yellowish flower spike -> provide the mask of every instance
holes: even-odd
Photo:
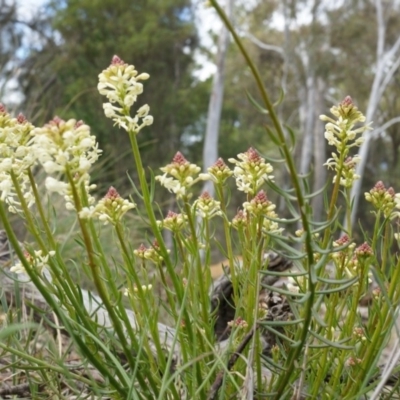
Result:
[[[319,116],[321,120],[327,122],[325,129],[325,137],[329,145],[336,147],[337,153],[332,153],[332,158],[329,158],[324,165],[340,174],[336,174],[333,179],[334,184],[338,178],[341,184],[339,185],[349,188],[354,184],[352,183],[360,177],[354,171],[361,158],[357,155],[349,158],[349,150],[353,147],[359,147],[363,141],[362,133],[370,129],[370,124],[354,129],[355,125],[361,123],[365,122],[365,117],[354,104],[350,96],[347,96],[338,106],[334,106],[329,110],[337,119],[335,120],[330,117],[323,115]]]

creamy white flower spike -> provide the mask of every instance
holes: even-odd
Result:
[[[89,172],[91,167],[98,159],[103,151],[99,149],[95,136],[91,135],[89,126],[80,121],[73,119],[65,121],[56,116],[53,120],[41,128],[34,129],[32,133],[32,138],[30,143],[36,154],[39,161],[47,174],[65,174],[67,171],[73,178],[74,184],[85,189],[89,203],[90,204],[94,203],[94,198],[88,193],[96,187],[90,183],[90,177]],[[46,177],[45,186],[49,192],[56,192],[65,197],[67,210],[71,210],[75,209],[70,182],[52,177]]]
[[[137,134],[143,127],[153,124],[153,117],[149,115],[150,108],[147,104],[139,108],[136,113],[135,117],[131,117],[130,112],[131,107],[136,103],[138,97],[143,91],[143,86],[140,81],[149,79],[149,75],[146,73],[138,74],[133,65],[129,65],[122,61],[118,56],[114,56],[110,66],[99,75],[99,82],[97,87],[100,94],[105,95],[110,102],[103,104],[103,107],[106,117],[112,119],[114,123],[128,132]]]
[[[26,202],[28,207],[34,204],[34,198],[27,171],[31,167],[36,163],[37,154],[29,143],[34,126],[28,122],[22,114],[19,114],[17,118],[12,118],[7,112],[4,106],[0,103],[0,196],[0,200],[5,202],[9,207],[9,211],[15,213],[21,211],[21,203],[17,195],[14,182],[17,183]]]

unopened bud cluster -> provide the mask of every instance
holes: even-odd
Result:
[[[239,210],[235,217],[232,220],[231,225],[234,229],[238,230],[242,229],[246,226],[247,222],[247,216],[246,211],[242,210]]]
[[[157,223],[160,228],[164,228],[176,233],[180,231],[185,228],[187,217],[185,214],[179,214],[172,211],[169,211],[166,217],[161,221],[157,221]]]
[[[215,216],[219,216],[223,214],[220,208],[220,202],[212,198],[208,192],[204,192],[193,204],[193,208],[195,211],[197,216],[200,216],[201,218],[209,220]]]
[[[265,159],[260,156],[255,149],[249,148],[247,152],[238,154],[238,160],[231,158],[228,161],[236,165],[233,172],[238,190],[242,191],[251,195],[255,195],[259,190],[263,184],[270,180],[273,180],[273,176],[269,174],[273,173],[273,168],[269,163],[265,163]]]
[[[219,158],[212,166],[207,169],[208,173],[199,175],[202,180],[210,180],[217,184],[219,184],[223,185],[227,179],[233,175],[233,171],[226,165],[222,158]]]
[[[262,232],[267,235],[270,233],[280,234],[283,229],[279,227],[278,222],[271,220],[279,217],[274,211],[276,207],[267,197],[266,193],[261,189],[251,201],[243,203],[243,207],[246,213],[258,219],[262,218]]]
[[[164,167],[160,168],[160,170],[165,173],[161,176],[156,176],[156,180],[169,191],[175,193],[178,199],[188,195],[188,189],[198,181],[199,179],[198,175],[201,169],[196,165],[191,163],[179,152],[177,152],[174,157],[171,163]]]
[[[368,276],[370,275],[369,271],[369,262],[374,253],[370,245],[366,242],[356,248],[356,243],[352,243],[350,239],[347,235],[343,235],[341,238],[333,242],[333,249],[340,247],[343,248],[338,251],[334,251],[331,256],[338,270],[344,272],[349,277],[361,276],[360,273],[366,271]]]
[[[248,324],[243,318],[239,317],[234,320],[228,322],[227,325],[230,327],[235,327],[243,329],[246,329],[248,326]]]
[[[370,191],[365,193],[365,199],[369,202],[371,202],[375,209],[379,210],[383,212],[385,217],[390,216],[394,209],[396,205],[395,197],[396,195],[394,189],[391,187],[387,189],[386,188],[382,181],[378,181],[375,185]]]
[[[136,207],[134,203],[122,198],[114,187],[110,187],[107,193],[103,199],[99,200],[95,207],[88,208],[84,208],[79,214],[81,219],[96,218],[103,222],[106,226],[109,222],[113,225],[118,224],[121,220],[123,216],[127,211]]]
[[[163,257],[160,254],[160,247],[157,241],[152,242],[152,247],[147,247],[142,244],[133,252],[135,256],[143,260],[146,260],[154,262],[155,264],[159,264],[163,261]]]
[[[351,239],[346,234],[337,240],[333,242],[333,247],[334,249],[338,247],[344,247],[344,249],[339,251],[336,251],[332,253],[332,257],[333,259],[338,261],[341,265],[345,264],[347,259],[348,260],[351,256],[352,257],[356,244],[351,242]]]

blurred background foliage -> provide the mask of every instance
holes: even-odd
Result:
[[[139,104],[148,103],[156,122],[140,134],[143,162],[157,174],[158,168],[169,162],[176,151],[180,151],[192,162],[202,165],[202,150],[219,28],[217,20],[211,11],[205,15],[202,2],[194,0],[51,0],[31,9],[27,16],[25,2],[17,0],[0,0],[0,86],[1,100],[11,111],[22,112],[36,125],[43,124],[54,116],[81,119],[90,125],[105,152],[101,164],[92,177],[98,185],[98,195],[103,196],[109,186],[113,185],[124,195],[133,193],[127,174],[136,180],[127,135],[115,127],[105,118],[102,108],[103,100],[96,90],[98,74],[108,66],[114,53],[139,70],[151,74]],[[352,0],[334,3],[316,0],[250,1],[235,0],[233,4],[233,22],[261,72],[272,99],[277,102],[283,89],[284,99],[278,109],[281,119],[296,135],[295,153],[300,174],[306,174],[310,190],[319,190],[332,177],[322,165],[330,156],[331,150],[325,142],[323,126],[317,117],[349,94],[364,113],[371,101],[371,90],[376,72],[378,32],[376,1],[370,0]],[[224,76],[225,90],[220,126],[219,153],[225,160],[253,146],[265,156],[279,157],[275,145],[269,140],[265,130],[266,118],[250,103],[246,92],[257,98],[257,91],[250,73],[236,47],[231,45],[226,55]],[[366,172],[359,195],[367,191],[380,179],[400,192],[400,180],[398,156],[400,141],[399,124],[393,123],[373,139],[367,159]],[[399,91],[400,77],[398,70],[400,55],[395,52],[386,69],[396,68],[373,114],[374,126],[379,127],[400,115]],[[382,6],[385,34],[383,49],[390,49],[400,37],[400,1],[379,1]],[[163,212],[175,207],[173,198],[162,189],[157,191],[157,200]],[[284,164],[274,164],[277,184],[287,187],[289,183]],[[323,219],[323,196],[312,199],[314,219]],[[369,213],[367,204],[361,201],[357,217],[368,222]],[[279,216],[288,217],[285,207],[275,193],[270,193],[271,199],[278,203]],[[235,214],[243,199],[236,195],[231,200],[231,213]],[[211,71],[208,75],[198,73],[200,68]],[[143,226],[138,218],[132,226]]]

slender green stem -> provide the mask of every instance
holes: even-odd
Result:
[[[207,293],[207,289],[204,284],[203,274],[203,270],[200,257],[198,245],[198,241],[196,233],[195,224],[193,220],[190,205],[186,200],[185,203],[185,211],[187,216],[192,238],[192,242],[194,247],[195,267],[197,278],[196,286],[198,286],[198,290],[200,297],[201,302],[200,307],[202,315],[202,320],[205,328],[209,331],[208,327],[210,326],[209,321],[210,321],[209,314],[209,299]],[[208,335],[210,338],[210,331]]]
[[[228,218],[224,193],[223,186],[219,184],[216,184],[215,187],[217,195],[219,200],[222,213],[225,240],[226,242],[227,256],[228,260],[231,279],[234,292],[233,298],[238,298],[238,286],[234,262],[234,257],[232,245],[231,234]]]
[[[190,343],[195,343],[193,329],[190,323],[190,318],[184,299],[182,288],[182,284],[179,280],[166,248],[162,234],[158,227],[154,211],[152,205],[152,201],[148,187],[139,149],[136,137],[136,132],[128,132],[130,140],[132,151],[136,166],[142,192],[143,200],[152,230],[160,247],[160,251],[165,262],[168,273],[172,281],[178,300],[178,308],[180,308],[182,312],[178,316],[175,309],[170,310],[178,327],[178,333],[182,342],[183,336],[182,329],[179,328],[182,318],[187,322],[186,329]],[[196,378],[201,381],[201,376],[199,366],[196,365]],[[166,282],[164,278],[164,283],[166,286]],[[162,275],[162,271],[160,268],[160,272]],[[183,361],[188,361],[187,359]]]
[[[363,347],[360,357],[363,361],[363,365],[370,366],[386,337],[388,331],[395,321],[392,315],[388,315],[393,312],[393,304],[397,304],[400,296],[399,286],[400,278],[400,259],[399,257],[397,264],[394,268],[394,273],[388,291],[388,297],[391,301],[390,305],[386,300],[383,304],[375,325],[371,341],[368,346]],[[362,382],[365,372],[360,369],[360,370],[355,378],[357,382]],[[350,381],[345,389],[349,390],[349,394],[356,393],[353,385],[353,381]]]
[[[16,192],[21,205],[22,210],[27,223],[28,230],[32,233],[40,248],[44,253],[48,254],[47,248],[45,244],[34,220],[25,199],[20,186],[17,178],[11,169],[10,175]]]
[[[176,293],[180,307],[182,304],[182,287],[178,280],[176,272],[172,264],[162,235],[158,227],[156,217],[152,205],[152,201],[149,190],[143,166],[135,132],[128,132],[130,140],[132,151],[136,166],[142,192],[143,200],[152,230],[160,247],[160,250],[166,265],[169,275],[172,280]],[[177,315],[175,310],[170,310],[176,321]]]
[[[380,227],[381,217],[381,210],[377,210],[375,217],[374,231],[371,247],[372,249],[376,249],[377,247],[377,243],[380,238],[380,236],[378,233],[380,232],[379,225]]]
[[[62,288],[64,292],[73,305],[74,309],[73,313],[77,313],[81,317],[83,321],[87,321],[88,313],[81,308],[78,300],[80,296],[71,279],[70,275],[66,269],[64,261],[57,255],[58,264],[61,266],[64,274],[64,279],[58,279],[59,275],[59,271],[51,257],[48,262],[52,273],[53,279],[52,283],[55,286],[57,282]],[[24,197],[17,178],[12,170],[11,173],[11,177],[24,215],[27,222],[28,229],[33,235],[40,248],[44,254],[48,254],[48,250],[40,232],[39,231]],[[40,197],[36,191],[35,198],[38,207],[42,208]],[[53,250],[56,247],[50,231],[50,236],[49,240],[54,243]],[[34,180],[31,182],[32,188],[36,187]],[[86,324],[86,328],[90,330],[90,324]],[[67,304],[63,305],[68,308]]]
[[[101,271],[96,260],[96,255],[88,229],[84,221],[78,216],[78,220],[86,250],[88,258],[88,263],[91,270],[94,283],[99,295],[102,300],[112,322],[116,333],[120,341],[131,367],[134,368],[136,362],[133,356],[130,348],[125,336],[121,322],[116,314],[113,306],[110,301],[107,290],[101,277]],[[73,178],[67,167],[66,171],[66,175],[70,185],[75,206],[78,214],[82,209],[81,199],[79,195]],[[141,381],[141,386],[146,387],[145,381]],[[142,379],[139,373],[138,380]]]
[[[130,259],[130,255],[126,246],[122,229],[121,224],[117,223],[115,226],[115,230],[126,262],[129,266],[129,270],[132,274],[138,291],[139,298],[141,299],[140,304],[144,310],[144,314],[147,318],[151,318],[152,313],[147,302],[146,295],[143,290],[138,276],[135,269],[131,264]],[[165,359],[163,356],[163,350],[160,341],[158,329],[155,332],[152,328],[152,339],[159,357],[158,364],[153,366],[155,371],[165,368]],[[137,349],[139,346],[136,339],[136,335],[131,326],[124,307],[121,307],[121,311],[126,322],[126,328],[130,334],[131,342],[134,343]],[[145,340],[146,350],[149,355],[152,353],[147,340]],[[142,316],[138,314],[136,316],[138,319]],[[144,323],[140,323],[143,330]]]

